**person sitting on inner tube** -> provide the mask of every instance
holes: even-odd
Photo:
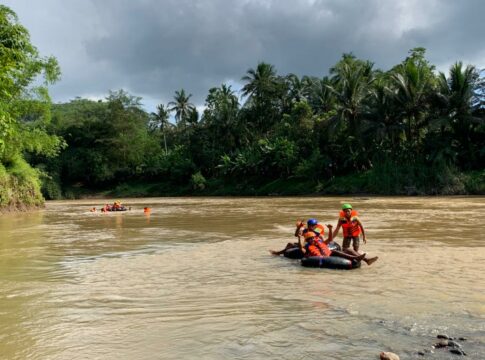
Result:
[[[336,237],[341,227],[343,231],[343,237],[342,250],[347,253],[356,256],[360,255],[359,251],[360,241],[360,235],[362,232],[362,238],[365,245],[367,241],[364,228],[360,220],[357,215],[358,215],[357,211],[353,210],[351,204],[346,203],[342,205],[342,211],[340,211],[339,220],[336,228],[333,233],[333,237]],[[374,257],[369,259],[367,258],[363,259],[369,266],[378,259],[378,257]],[[352,242],[353,249],[349,248]]]
[[[296,237],[301,236],[310,230],[323,236],[324,232],[324,228],[323,225],[319,224],[317,220],[312,218],[307,221],[307,226],[305,229],[303,220],[299,220],[296,224],[296,228],[294,236]],[[279,251],[269,250],[272,255],[278,256],[284,254],[288,250],[300,247],[297,241],[296,243],[287,243],[286,247]]]
[[[350,260],[354,260],[359,261],[365,259],[366,253],[358,256],[351,255],[337,250],[332,250],[327,246],[333,239],[332,231],[333,225],[326,225],[329,229],[329,235],[328,239],[324,240],[322,236],[318,233],[313,231],[306,231],[303,235],[305,242],[304,246],[301,243],[301,235],[298,235],[299,242],[298,243],[301,250],[305,257],[311,257],[315,256],[322,257],[335,256],[344,258]]]
[[[304,235],[307,232],[311,231],[322,236],[323,239],[324,233],[324,226],[318,223],[318,220],[314,218],[312,218],[307,221],[307,227],[303,229],[302,229],[301,233]],[[297,236],[296,233],[295,236]]]

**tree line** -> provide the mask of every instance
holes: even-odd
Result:
[[[58,185],[77,184],[93,189],[105,188],[132,182],[161,183],[168,194],[182,187],[185,192],[215,193],[225,187],[229,193],[256,194],[261,187],[279,181],[287,193],[346,191],[397,194],[412,191],[424,193],[460,193],[480,191],[485,160],[485,83],[476,67],[456,62],[446,74],[437,71],[427,59],[423,48],[414,48],[404,60],[387,71],[376,69],[373,63],[345,53],[324,77],[279,75],[273,65],[262,62],[242,76],[243,87],[239,94],[226,84],[209,89],[202,112],[198,112],[185,89],[176,90],[172,102],[158,105],[155,113],[142,111],[141,99],[122,90],[110,93],[104,102],[78,98],[66,104],[53,105],[49,133],[65,140],[68,145],[58,157],[47,162],[37,159],[36,165],[46,165],[48,172]],[[464,180],[463,173],[476,174],[471,184]]]

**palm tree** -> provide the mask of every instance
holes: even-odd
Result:
[[[330,70],[333,75],[331,85],[326,86],[336,98],[336,107],[338,115],[336,120],[341,123],[335,125],[343,125],[347,126],[349,134],[358,140],[358,135],[365,106],[365,101],[369,93],[370,86],[374,80],[373,63],[367,61],[357,60],[353,55],[345,54],[342,60]]]
[[[428,112],[430,105],[430,95],[433,90],[434,75],[431,68],[424,63],[408,59],[402,64],[396,67],[391,77],[391,82],[394,89],[394,99],[397,105],[401,110],[401,116],[406,126],[406,139],[410,148],[419,144],[422,133],[422,129],[426,127],[428,119]]]
[[[252,100],[258,103],[261,103],[268,99],[266,97],[275,93],[280,83],[273,65],[262,62],[258,64],[257,69],[249,69],[246,75],[241,78],[244,81],[248,83],[242,87],[242,92],[244,96],[249,96],[248,100]]]
[[[485,121],[481,118],[473,116],[473,107],[474,103],[476,86],[480,80],[479,72],[474,66],[468,65],[464,70],[462,62],[457,62],[451,66],[448,79],[443,73],[439,73],[438,84],[438,95],[445,112],[445,123],[450,126],[458,143],[457,149],[464,161],[473,163],[477,156],[478,151],[473,151],[474,143],[471,138],[475,127]]]
[[[166,108],[163,104],[159,104],[157,107],[157,112],[155,113],[151,113],[152,117],[153,117],[155,126],[162,132],[164,141],[165,153],[166,154],[168,154],[168,150],[167,146],[165,130],[170,124],[168,120],[169,120],[169,112],[168,105]]]
[[[207,122],[218,127],[228,127],[234,122],[237,115],[237,111],[239,106],[239,102],[237,97],[231,87],[224,84],[222,84],[220,88],[211,88],[206,99],[206,109],[204,119]]]
[[[381,77],[375,82],[370,90],[370,94],[369,99],[370,105],[365,117],[366,122],[365,137],[368,141],[373,141],[379,149],[383,143],[387,143],[385,147],[389,147],[395,155],[400,145],[400,136],[404,129],[403,124],[400,118],[397,114],[398,109],[395,105],[393,90],[388,87],[388,80]]]
[[[250,111],[253,111],[256,122],[257,129],[264,131],[270,128],[277,118],[278,110],[277,106],[284,93],[285,88],[283,80],[276,75],[276,71],[273,65],[262,62],[254,69],[249,69],[242,80],[246,82],[242,89],[242,94],[248,97],[245,106],[249,107]]]
[[[305,84],[305,93],[312,108],[315,114],[320,114],[325,113],[329,111],[334,107],[335,99],[333,92],[328,88],[332,86],[331,80],[327,77],[320,78],[307,78],[307,84]]]
[[[211,88],[205,102],[206,108],[203,117],[203,121],[209,130],[210,134],[213,159],[215,162],[215,156],[218,156],[219,152],[228,153],[234,149],[236,140],[244,137],[244,128],[238,128],[243,124],[238,123],[238,119],[239,103],[238,98],[230,86],[224,84],[217,88]]]
[[[341,161],[345,164],[351,164],[351,168],[360,170],[364,168],[368,168],[371,164],[362,136],[362,127],[365,114],[368,110],[369,91],[375,77],[373,69],[373,63],[357,59],[351,54],[344,54],[343,58],[330,70],[332,76],[330,80],[330,85],[325,85],[335,99],[335,105],[336,115],[329,119],[327,127],[330,136],[336,135],[340,137],[338,141],[334,142],[340,157],[345,154]]]
[[[478,78],[478,72],[474,66],[468,65],[464,70],[462,62],[458,62],[451,66],[448,79],[444,73],[440,73],[438,78],[439,94],[445,105],[450,116],[457,120],[462,120],[470,116],[472,112],[472,102],[474,95],[474,86]]]
[[[306,78],[300,79],[297,75],[290,73],[285,77],[285,81],[288,91],[287,95],[290,103],[294,103],[299,102],[306,99],[305,87],[306,83]]]
[[[192,94],[187,95],[184,89],[175,92],[174,101],[169,102],[167,106],[170,106],[169,111],[175,111],[175,119],[178,125],[180,125],[184,128],[186,127],[186,123],[189,119],[195,107],[192,103],[189,102],[190,98]]]

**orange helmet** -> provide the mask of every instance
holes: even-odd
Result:
[[[307,231],[309,232],[305,232],[304,235],[305,240],[310,239],[308,238],[313,238],[318,235],[315,234],[317,233],[315,233],[311,231]]]

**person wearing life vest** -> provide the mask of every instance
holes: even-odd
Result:
[[[305,233],[309,232],[313,232],[322,236],[323,238],[324,230],[324,226],[318,223],[317,219],[312,218],[307,221],[306,226],[303,220],[298,220],[296,224],[295,237],[304,236]],[[300,247],[298,243],[293,243],[289,242],[285,247],[285,248],[279,251],[269,250],[270,254],[278,256],[284,254],[288,250]]]
[[[362,239],[365,245],[366,243],[366,237],[364,228],[358,216],[357,211],[353,210],[352,205],[348,203],[342,204],[342,210],[340,211],[339,218],[336,229],[333,233],[333,237],[336,237],[341,227],[343,234],[342,250],[347,253],[356,256],[360,255],[359,251],[360,243],[360,234],[362,234]],[[364,258],[363,260],[369,265],[376,261],[379,257],[375,257],[371,258]],[[353,249],[349,248],[352,243]]]
[[[357,211],[353,210],[352,205],[347,203],[342,205],[342,210],[340,211],[338,223],[333,235],[336,237],[341,227],[343,232],[343,245],[342,247],[344,250],[350,248],[351,242],[355,251],[359,251],[360,243],[360,234],[362,233],[363,242],[366,243],[366,239],[365,232],[364,228],[360,220],[357,215],[358,215]]]
[[[366,254],[362,254],[357,256],[352,255],[336,250],[331,250],[327,245],[333,240],[332,225],[326,225],[329,229],[329,236],[325,241],[322,235],[316,232],[312,231],[306,231],[303,235],[305,243],[302,246],[301,239],[301,235],[298,235],[299,242],[298,243],[301,250],[305,257],[315,257],[313,256],[322,257],[335,256],[344,258],[350,260],[354,260],[359,261],[365,258]]]
[[[307,227],[303,229],[303,222],[301,222],[300,227],[303,236],[306,232],[313,232],[322,236],[323,238],[324,234],[324,226],[318,223],[318,220],[314,218],[310,218],[307,222]],[[297,236],[296,233],[295,236]]]

